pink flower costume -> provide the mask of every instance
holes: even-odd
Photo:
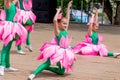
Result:
[[[22,24],[26,29],[28,33],[27,36],[26,44],[26,48],[31,52],[32,52],[32,48],[30,44],[31,44],[30,37],[30,32],[32,32],[35,26],[35,23],[36,17],[32,11],[31,12],[32,6],[32,0],[18,0],[18,6],[16,16],[15,15],[14,20]],[[23,54],[25,53],[21,51],[23,50],[22,49],[20,45],[17,46],[18,53]]]
[[[21,45],[21,44],[26,42],[27,34],[27,32],[25,28],[19,23],[15,23],[8,21],[2,21],[0,25],[0,38],[3,42],[5,46],[6,45],[11,41],[14,39],[16,39],[16,41],[16,45]],[[17,38],[18,35],[20,37],[17,39],[15,38]],[[8,26],[9,24],[9,28]]]
[[[27,36],[27,32],[25,28],[19,23],[14,22],[14,20],[12,23],[12,17],[9,18],[6,14],[4,10],[2,10],[0,15],[2,16],[1,19],[3,21],[0,21],[0,38],[3,42],[5,46],[6,45],[11,41],[14,39],[15,41],[16,39],[16,45],[21,45],[21,44],[26,42]],[[11,13],[11,16],[13,16],[15,15]],[[11,4],[12,6],[14,5],[12,4]]]
[[[55,37],[51,42],[49,42],[45,43],[40,49],[41,53],[39,57],[36,59],[41,60],[47,60],[49,58],[50,59],[50,63],[52,64],[56,64],[56,63],[60,62],[61,66],[62,67],[63,67],[68,71],[70,69],[72,69],[72,64],[76,59],[71,47],[69,46],[71,42],[71,39],[73,39],[68,37],[68,35],[66,38],[62,36],[60,40],[59,46],[57,41]]]
[[[23,24],[24,26],[25,24],[26,29],[29,31],[33,31],[34,26],[36,18],[36,17],[32,11],[31,12],[32,6],[32,0],[27,0],[29,1],[25,0],[19,0],[18,5],[19,9],[18,7],[16,15],[14,18],[14,20]]]
[[[86,41],[84,41],[75,45],[74,47],[74,51],[77,53],[84,55],[88,55],[97,56],[97,55],[104,56],[108,56],[108,51],[107,47],[103,44],[100,42],[103,40],[102,36],[100,36],[98,37],[99,41],[98,39],[98,44],[94,44],[93,45],[92,40],[88,35],[84,36],[86,37]]]
[[[92,36],[87,35],[89,34],[85,35],[86,41],[82,41],[82,42],[75,45],[74,48],[74,52],[77,53],[84,55],[88,55],[97,56],[97,55],[104,56],[113,56],[113,52],[109,52],[106,46],[100,42],[103,40],[103,37],[99,35],[98,34],[96,31],[92,31]],[[96,23],[97,19],[98,18],[93,15],[89,23],[87,24],[89,25],[95,23]]]

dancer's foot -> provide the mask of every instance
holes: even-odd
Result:
[[[120,56],[120,53],[114,53],[114,58],[118,58],[116,57]]]
[[[16,52],[22,55],[25,55],[25,52],[21,51],[23,50],[19,50]]]
[[[34,73],[33,75],[32,73],[30,76],[29,74],[28,80],[33,80],[35,77]]]
[[[0,66],[0,76],[3,76],[4,74],[4,66]]]
[[[26,45],[25,48],[27,48],[31,53],[33,51],[31,46],[30,45]]]
[[[5,71],[14,71],[12,72],[17,71],[18,71],[18,69],[11,67],[7,68],[5,68]]]

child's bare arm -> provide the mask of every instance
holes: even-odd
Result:
[[[58,22],[57,19],[58,21],[58,16],[61,10],[61,7],[60,7],[56,9],[57,11],[55,15],[53,20],[54,28],[54,32],[56,36],[59,34]]]
[[[68,29],[69,22],[70,18],[70,9],[72,5],[72,2],[74,1],[71,0],[68,4],[66,15],[66,18],[68,22],[67,29]]]
[[[91,36],[92,34],[92,32],[93,20],[95,16],[95,14],[92,14],[91,21],[92,19],[92,21],[89,26],[88,31],[88,35]]]

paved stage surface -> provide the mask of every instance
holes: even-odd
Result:
[[[76,54],[77,58],[77,60],[75,64],[74,65],[74,71],[70,71],[70,72],[65,74],[64,76],[60,76],[48,71],[44,71],[37,76],[34,80],[120,80],[120,57],[116,58],[109,57],[91,56],[84,56]],[[31,33],[31,44],[33,48],[33,52],[29,52],[25,47],[25,44],[22,45],[23,51],[27,52],[26,53],[26,55],[21,55],[16,52],[16,49],[15,44],[14,42],[11,51],[11,65],[14,67],[19,69],[19,71],[17,72],[5,72],[5,74],[4,76],[0,76],[0,80],[27,80],[29,74],[33,72],[42,62],[42,61],[35,60],[39,54],[39,49],[44,42],[49,41],[54,37],[53,29],[53,25],[51,24],[47,24],[37,23],[35,29],[34,28],[34,32]],[[100,26],[100,29],[97,31],[102,35],[103,35],[105,39],[104,39],[103,43],[108,46],[109,51],[118,52],[120,52],[120,26],[108,26],[102,25],[104,26]],[[70,23],[69,29],[68,31],[70,36],[74,37],[73,38],[71,45],[75,45],[75,44],[84,40],[84,34],[86,33],[87,29],[87,28],[86,24],[78,24]],[[0,44],[0,51],[2,48],[2,41]]]

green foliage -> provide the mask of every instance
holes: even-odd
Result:
[[[89,16],[90,14],[90,8],[93,7],[101,8],[99,7],[101,6],[97,4],[100,3],[104,0],[102,0],[73,0],[72,10],[73,9],[80,10],[84,10]],[[68,3],[70,0],[57,0],[58,3],[57,3],[59,7],[61,5],[61,1],[63,1],[63,9],[62,7],[63,17],[65,14]],[[105,5],[103,6],[106,6],[106,4],[109,5],[108,7],[107,5],[106,9],[109,11],[111,11],[114,6],[111,4],[110,0],[105,0],[104,1]],[[117,5],[119,5],[120,4],[120,0],[111,0]],[[108,15],[111,13],[106,13],[107,18],[110,19],[111,19],[111,16]],[[83,6],[82,4],[83,2]],[[108,4],[110,3],[110,5]],[[93,6],[91,6],[91,5],[92,5]],[[81,8],[81,6],[82,6],[82,7]],[[116,10],[117,10],[117,9],[116,8]],[[114,12],[114,14],[115,14],[115,13]]]
[[[83,1],[83,9],[86,13],[88,6],[88,2],[86,0],[73,0],[73,2],[72,9],[81,10],[82,2]],[[67,6],[69,2],[70,1],[72,0],[63,0],[63,6],[62,8],[63,16],[65,16]],[[62,0],[57,0],[57,5],[60,6],[61,6],[61,2]]]
[[[4,0],[0,0],[0,9],[3,9],[4,7]]]
[[[114,2],[120,4],[120,0],[114,0]]]
[[[62,12],[64,17],[66,12],[67,6],[70,0],[63,0],[63,3],[62,5],[61,2],[62,0],[57,0],[57,5],[59,6],[63,5],[62,8]]]

